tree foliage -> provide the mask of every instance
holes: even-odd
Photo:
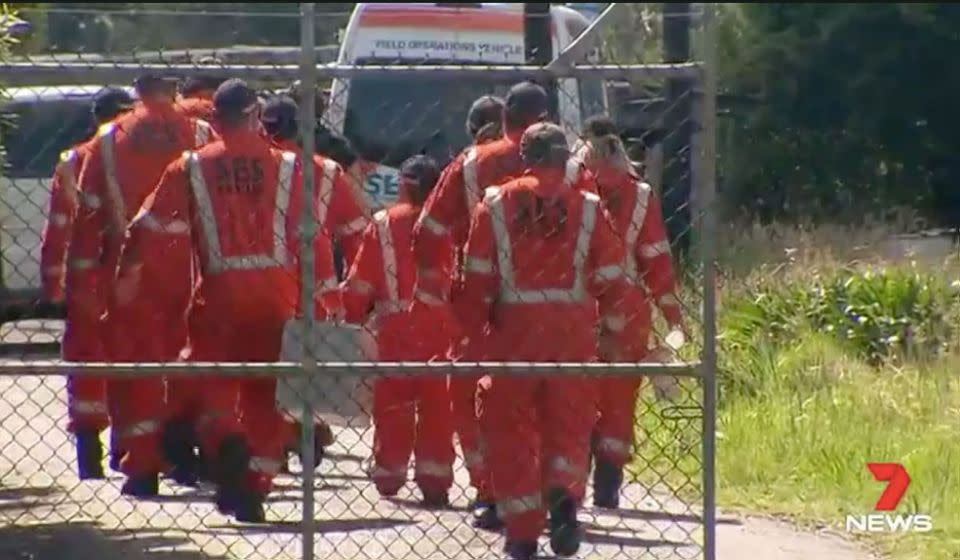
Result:
[[[750,103],[732,110],[734,131],[727,145],[725,197],[739,209],[764,218],[851,218],[899,206],[913,207],[936,221],[959,223],[960,137],[956,133],[960,119],[953,96],[960,92],[960,76],[952,67],[960,48],[960,5],[948,3],[824,4],[802,3],[764,4],[727,4],[721,14],[719,34],[720,79],[724,93]]]

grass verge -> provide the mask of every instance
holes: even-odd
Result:
[[[766,258],[748,265],[741,254],[734,265],[747,272],[727,272],[720,296],[720,386],[717,472],[719,505],[724,509],[786,516],[800,524],[825,526],[844,532],[845,516],[870,514],[885,485],[873,479],[866,462],[902,462],[913,481],[895,514],[929,514],[933,520],[933,532],[854,536],[896,560],[950,560],[960,557],[960,300],[955,262],[863,258],[885,256],[843,235],[845,256],[822,250],[832,245],[807,235],[816,251],[797,246],[767,253],[780,256],[780,262]],[[642,412],[643,431],[638,435],[637,476],[664,480],[674,489],[691,496],[699,493],[699,422],[682,424]],[[664,411],[664,407],[643,400],[642,409]],[[692,389],[685,404],[697,403],[697,389]]]

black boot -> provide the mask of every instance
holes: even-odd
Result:
[[[187,486],[196,486],[198,481],[198,460],[195,450],[195,436],[192,421],[179,419],[167,422],[162,433],[161,448],[166,459],[173,467],[169,477],[179,484]]]
[[[251,455],[246,442],[242,436],[235,435],[226,437],[221,443],[212,469],[216,487],[215,502],[218,509],[224,515],[232,514],[243,507],[246,499],[245,493],[244,478],[247,472]]]
[[[95,431],[78,431],[76,434],[76,449],[78,476],[82,480],[104,479],[105,475],[102,463],[103,457],[103,449],[99,433]]]
[[[484,505],[480,505],[475,511],[474,514],[473,526],[478,529],[493,531],[499,531],[504,528],[504,524],[498,515],[495,503],[488,503]]]
[[[423,495],[422,504],[425,508],[434,509],[444,509],[450,506],[449,496],[447,491],[428,491],[422,490]]]
[[[507,541],[504,546],[504,550],[510,560],[531,560],[536,556],[538,549],[538,545],[536,541]]]
[[[137,498],[150,498],[158,496],[159,492],[159,475],[154,474],[145,476],[128,478],[121,488],[121,495]]]
[[[573,556],[578,552],[582,537],[577,519],[577,503],[564,489],[554,488],[548,491],[550,539],[551,548],[556,555],[563,557]]]
[[[603,460],[598,460],[596,466],[593,476],[594,498],[594,505],[599,508],[608,509],[617,509],[619,506],[619,495],[623,477],[622,469],[618,466]]]
[[[238,522],[249,523],[266,523],[264,504],[264,498],[256,493],[248,492],[242,492],[234,504],[234,517]]]

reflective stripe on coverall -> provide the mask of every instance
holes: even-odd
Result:
[[[651,300],[656,303],[669,323],[677,325],[680,321],[680,305],[674,293],[674,279],[671,256],[658,198],[650,185],[629,174],[621,174],[614,183],[601,183],[599,190],[602,201],[623,239],[626,253],[624,264],[625,272],[635,287],[622,303],[617,317],[601,317],[602,326],[615,340],[617,356],[601,358],[622,361],[640,362],[647,356],[652,325]],[[621,468],[629,461],[636,425],[636,398],[643,379],[636,376],[606,377],[597,380],[599,396],[599,417],[595,432],[595,451],[599,458]]]
[[[466,251],[464,280],[461,290],[455,293],[454,308],[465,329],[474,329],[486,322],[493,338],[491,360],[502,361],[575,362],[596,360],[594,336],[598,303],[601,313],[608,315],[630,286],[622,272],[623,252],[621,242],[600,211],[598,197],[592,193],[556,188],[562,181],[559,175],[534,171],[499,188],[490,188],[474,216]],[[507,540],[535,541],[544,527],[543,491],[560,487],[578,502],[584,495],[590,433],[596,413],[593,382],[585,377],[563,375],[553,378],[546,376],[496,376],[484,403],[484,432],[498,513],[506,524]],[[547,193],[544,198],[556,200],[564,218],[554,218],[562,226],[547,234],[536,234],[530,229],[541,222],[528,217],[538,193]]]
[[[71,290],[65,284],[66,254],[79,204],[78,175],[91,148],[84,143],[62,153],[53,178],[47,222],[43,232],[41,248],[41,270],[45,297],[51,301],[66,300],[66,317],[61,352],[63,360],[78,362],[96,362],[105,360],[101,338],[100,315],[103,309],[89,309],[77,305],[74,298],[69,297]],[[99,432],[107,428],[109,421],[107,406],[106,379],[99,376],[69,376],[67,380],[69,432],[88,431]]]
[[[449,164],[425,204],[414,233],[414,248],[418,271],[415,300],[424,305],[437,305],[446,301],[452,280],[458,276],[456,256],[461,254],[467,235],[471,213],[481,198],[485,186],[502,183],[521,174],[524,167],[519,151],[522,130],[507,132],[501,139],[469,147]],[[483,405],[477,398],[482,391],[478,384],[482,376],[451,376],[450,387],[453,414],[458,437],[473,487],[477,489],[477,499],[484,502],[491,501],[493,497],[490,493],[478,415]],[[452,347],[449,357],[454,360],[481,361],[486,359],[487,340],[482,332],[463,332],[466,342]],[[579,163],[571,159],[564,180],[581,190],[592,190],[592,182]]]
[[[188,300],[190,278],[188,273],[178,277],[167,272],[147,278],[147,296],[120,306],[112,295],[113,277],[127,224],[148,194],[160,179],[167,164],[181,152],[207,140],[211,135],[209,124],[178,115],[170,106],[143,106],[99,128],[92,153],[85,163],[81,179],[83,209],[78,216],[75,243],[71,244],[71,278],[82,286],[87,286],[106,307],[107,313],[103,324],[105,349],[109,359],[119,361],[165,361],[174,359],[184,342],[186,333],[182,314]],[[120,470],[130,477],[148,476],[163,471],[164,463],[159,446],[160,433],[166,416],[163,379],[159,375],[108,379],[107,385],[108,404],[117,444],[125,453]],[[189,263],[182,241],[169,239],[163,250],[167,259],[178,257]],[[80,266],[88,262],[92,267]]]
[[[372,305],[374,311],[366,325],[376,334],[380,361],[426,361],[444,358],[450,345],[451,319],[447,305],[410,309],[415,276],[411,242],[412,230],[420,208],[402,200],[398,204],[375,215],[373,225],[367,229],[358,254],[344,284],[344,299],[350,321],[362,322]],[[447,379],[443,376],[377,378],[374,389],[374,468],[370,474],[381,494],[395,494],[405,482],[411,453],[415,455],[415,480],[425,494],[446,493],[452,485],[454,453],[452,442],[453,430]]]
[[[155,221],[165,228],[181,219],[196,231],[187,239],[200,267],[188,315],[189,345],[182,355],[186,360],[205,361],[266,362],[278,360],[283,327],[296,313],[299,305],[298,238],[302,186],[296,154],[277,151],[252,131],[224,131],[224,139],[195,152],[188,152],[168,169],[163,180],[134,223],[121,267],[121,275],[145,265],[145,260],[164,241],[141,223]],[[198,422],[201,444],[207,457],[217,457],[220,445],[227,436],[242,436],[252,453],[247,468],[249,489],[266,495],[281,463],[290,428],[275,408],[273,386],[265,390],[263,383],[241,378],[208,377],[198,379],[197,392],[203,397],[203,414]],[[319,318],[340,305],[328,235],[318,235],[315,243],[318,282],[315,288]],[[216,173],[232,165],[246,166],[245,181]],[[331,162],[318,179],[320,192],[328,188],[336,168]],[[216,180],[216,189],[208,188],[209,178]],[[246,221],[241,228],[235,227],[240,218]]]

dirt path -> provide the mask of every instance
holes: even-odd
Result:
[[[160,499],[136,502],[119,496],[119,479],[80,483],[73,472],[73,447],[63,430],[65,415],[63,379],[53,377],[12,379],[0,377],[0,560],[202,560],[220,558],[243,560],[280,560],[300,558],[301,479],[295,476],[280,477],[277,493],[269,499],[268,524],[261,526],[238,525],[221,515],[209,504],[209,491],[162,486]],[[316,479],[316,558],[406,560],[421,558],[459,560],[500,557],[501,537],[472,529],[466,521],[465,470],[457,464],[457,482],[452,494],[455,511],[437,513],[418,508],[411,486],[393,502],[381,500],[363,473],[363,462],[369,455],[370,433],[341,433],[329,459],[324,461]],[[700,526],[697,508],[673,498],[661,489],[632,485],[625,490],[624,510],[612,515],[588,508],[580,515],[587,532],[580,558],[618,558],[699,559]],[[750,519],[744,521],[722,516],[719,528],[719,560],[871,560],[870,556],[839,537],[804,533],[773,521]]]

